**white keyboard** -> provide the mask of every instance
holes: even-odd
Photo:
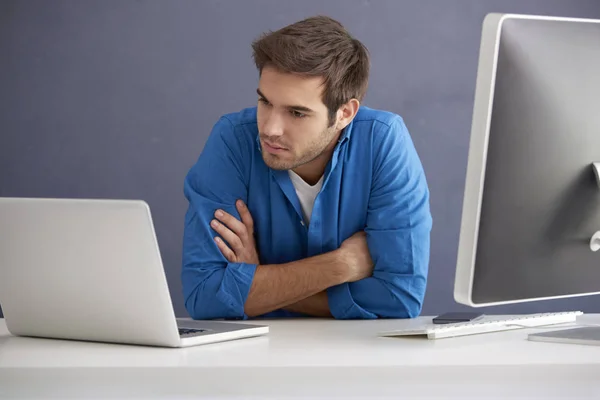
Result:
[[[467,322],[444,324],[435,324],[431,323],[415,328],[414,326],[404,329],[381,332],[377,335],[385,337],[408,336],[421,336],[431,339],[437,339],[494,332],[535,327],[573,322],[575,322],[578,315],[584,314],[579,311],[570,311],[568,312],[543,313],[509,316],[485,316],[475,321]]]

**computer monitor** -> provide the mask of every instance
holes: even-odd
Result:
[[[458,303],[476,307],[600,294],[600,151],[600,20],[596,20],[505,14],[488,14],[483,23],[465,187],[455,281],[454,296]]]

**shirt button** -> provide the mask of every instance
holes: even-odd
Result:
[[[300,221],[300,222],[302,226],[305,226],[305,224],[303,220]]]

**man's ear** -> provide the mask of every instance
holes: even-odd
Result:
[[[360,102],[356,99],[352,99],[344,104],[338,109],[337,114],[338,118],[337,125],[337,129],[340,130],[344,129],[353,119],[356,115],[358,111],[360,106]]]

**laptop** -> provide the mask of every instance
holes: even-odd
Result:
[[[0,198],[0,300],[7,328],[12,335],[34,337],[168,347],[185,347],[259,336],[269,333],[268,326],[226,321],[199,321],[175,316],[149,207],[145,201],[136,200],[10,198]]]

